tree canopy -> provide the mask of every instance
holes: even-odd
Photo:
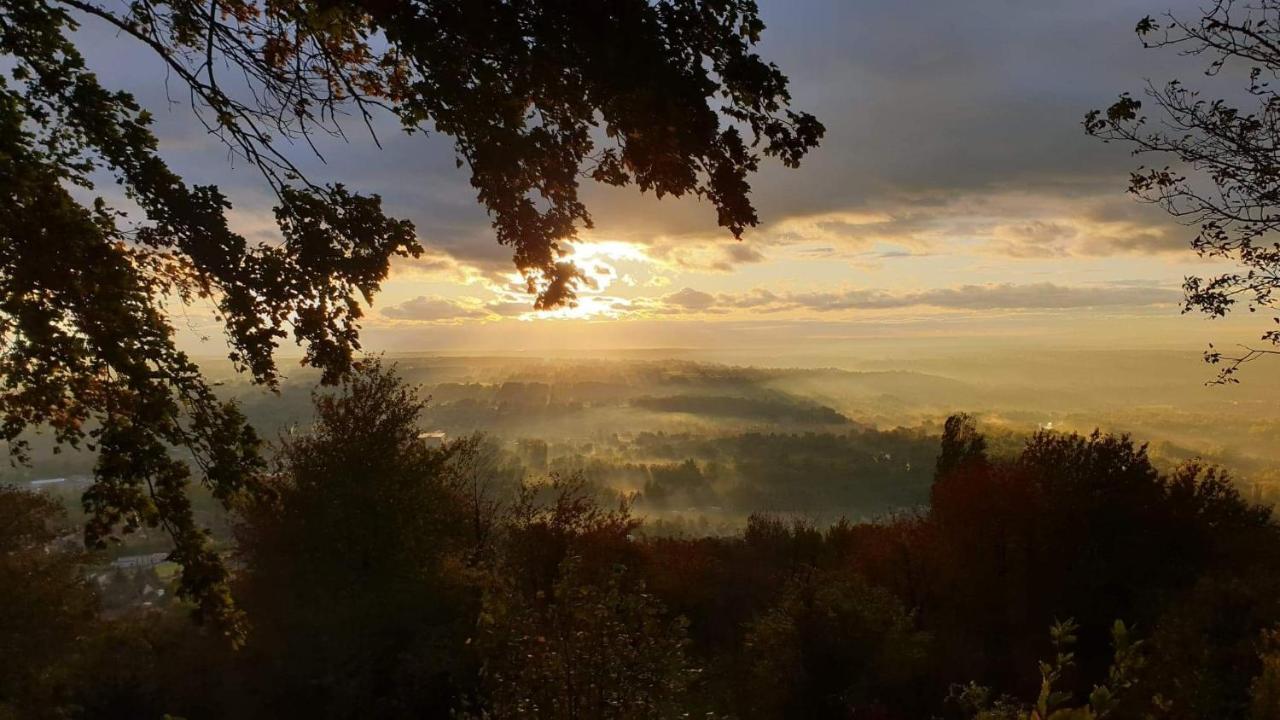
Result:
[[[561,244],[592,220],[577,191],[583,179],[667,195],[696,195],[714,204],[720,224],[736,236],[757,222],[747,179],[766,155],[794,167],[824,133],[815,117],[791,109],[786,77],[753,51],[763,27],[753,0],[604,0],[588,3],[551,0],[419,1],[248,0],[97,2],[88,0],[1,0],[0,10],[0,310],[0,430],[19,460],[27,430],[47,427],[60,442],[97,450],[96,482],[85,496],[91,546],[141,526],[162,526],[173,535],[184,595],[198,601],[201,614],[234,625],[225,569],[190,510],[185,491],[194,473],[224,503],[252,490],[261,467],[259,439],[236,407],[219,399],[194,362],[176,346],[171,311],[196,302],[211,305],[224,327],[231,360],[257,382],[273,386],[280,375],[272,353],[292,338],[329,382],[344,376],[358,351],[361,307],[375,295],[392,259],[421,253],[411,222],[387,216],[379,198],[305,176],[291,157],[319,133],[343,134],[343,117],[356,116],[373,130],[376,113],[391,113],[408,132],[436,131],[454,138],[459,168],[466,165],[479,199],[543,309],[571,302],[583,275],[564,259]],[[215,186],[185,181],[165,163],[147,111],[128,93],[103,86],[85,61],[76,29],[87,21],[109,24],[121,42],[141,43],[189,91],[192,108],[204,127],[259,172],[275,196],[279,243],[254,243],[232,228],[229,199]],[[110,202],[98,185],[116,182],[124,199]]]

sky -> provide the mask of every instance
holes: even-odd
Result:
[[[751,183],[762,223],[738,241],[717,226],[713,207],[693,200],[658,200],[630,188],[583,187],[596,226],[571,245],[571,256],[594,280],[576,307],[538,314],[517,278],[507,249],[499,246],[446,137],[403,136],[389,119],[380,124],[381,150],[349,123],[351,141],[321,143],[324,162],[298,154],[310,174],[381,195],[390,214],[412,219],[426,251],[421,259],[398,261],[363,323],[366,348],[377,351],[678,347],[822,349],[847,347],[876,340],[1040,343],[1046,346],[1159,347],[1199,350],[1208,342],[1245,341],[1266,329],[1246,318],[1215,322],[1179,313],[1182,279],[1227,269],[1201,262],[1187,246],[1194,232],[1124,194],[1128,171],[1138,163],[1125,149],[1086,137],[1080,125],[1084,114],[1151,80],[1179,77],[1224,95],[1226,78],[1207,81],[1197,60],[1142,48],[1132,29],[1145,14],[1194,13],[1194,5],[1170,0],[948,1],[760,0],[766,29],[760,52],[790,75],[795,107],[815,113],[828,129],[824,142],[795,170],[768,161]],[[204,133],[152,57],[115,34],[86,22],[90,59],[107,84],[131,90],[155,112],[164,155],[191,183],[216,183],[233,198],[235,228],[262,242],[276,241],[267,186]],[[217,343],[213,320],[195,311],[182,328],[183,342],[200,350]]]

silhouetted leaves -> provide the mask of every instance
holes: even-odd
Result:
[[[435,0],[355,3],[337,1],[169,0],[103,5],[87,0],[5,0],[0,3],[0,207],[0,434],[18,459],[25,459],[24,431],[47,426],[59,442],[98,450],[97,481],[85,497],[88,544],[96,546],[143,527],[162,527],[174,537],[173,559],[183,565],[181,593],[233,637],[241,633],[222,562],[192,515],[185,488],[195,479],[226,505],[255,491],[262,465],[258,439],[237,408],[219,400],[190,358],[176,348],[171,313],[177,306],[208,306],[221,321],[234,365],[270,387],[279,379],[274,353],[292,339],[329,383],[345,377],[358,350],[362,304],[372,301],[394,258],[421,253],[412,224],[385,216],[379,199],[306,178],[281,142],[310,143],[313,133],[343,133],[338,117],[351,110],[372,130],[374,113],[390,113],[409,131],[434,130],[452,136],[480,199],[492,216],[498,242],[509,245],[541,308],[571,303],[581,272],[563,259],[560,244],[592,221],[577,193],[581,176],[665,195],[697,195],[713,202],[721,224],[736,235],[757,222],[746,179],[765,155],[794,167],[824,132],[814,117],[790,110],[786,78],[752,51],[763,27],[752,0],[612,0],[590,3]],[[277,246],[252,242],[231,229],[227,197],[215,186],[187,184],[161,160],[149,115],[129,94],[103,88],[76,48],[78,18],[109,24],[126,41],[141,43],[189,93],[192,107],[204,127],[260,173],[276,197]],[[93,195],[102,181],[115,181],[125,201],[116,207]]]
[[[1178,221],[1197,228],[1190,245],[1202,258],[1237,261],[1242,270],[1206,278],[1189,276],[1184,280],[1185,312],[1197,311],[1218,318],[1242,306],[1250,312],[1276,309],[1277,277],[1280,273],[1280,245],[1268,238],[1280,227],[1280,165],[1274,151],[1280,139],[1280,94],[1272,84],[1280,71],[1280,3],[1270,0],[1251,2],[1224,0],[1207,5],[1199,17],[1186,18],[1171,14],[1159,22],[1148,15],[1135,28],[1145,47],[1167,48],[1208,61],[1204,75],[1213,77],[1230,64],[1249,69],[1244,108],[1224,99],[1209,99],[1176,79],[1161,85],[1148,83],[1145,94],[1153,119],[1143,113],[1145,103],[1126,93],[1104,111],[1091,110],[1083,120],[1086,132],[1107,142],[1118,141],[1132,148],[1133,154],[1172,158],[1177,167],[1139,167],[1130,174],[1129,192],[1141,200],[1159,205]],[[1204,359],[1219,367],[1218,382],[1234,383],[1242,365],[1277,350],[1243,347],[1239,353],[1225,354],[1211,346]],[[1280,330],[1265,330],[1260,339],[1272,345],[1280,344]]]

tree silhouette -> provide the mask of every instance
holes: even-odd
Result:
[[[1209,99],[1176,79],[1160,85],[1148,82],[1144,101],[1126,93],[1104,111],[1089,111],[1083,124],[1090,135],[1130,146],[1134,154],[1170,157],[1177,166],[1139,167],[1130,174],[1129,192],[1143,201],[1159,205],[1180,222],[1198,228],[1190,244],[1201,257],[1236,261],[1242,269],[1208,278],[1186,277],[1184,312],[1198,311],[1218,318],[1243,305],[1249,312],[1277,310],[1276,290],[1280,287],[1280,245],[1269,237],[1280,225],[1280,162],[1275,151],[1280,142],[1280,95],[1271,83],[1280,72],[1280,3],[1275,0],[1218,0],[1206,6],[1200,17],[1188,20],[1169,13],[1161,20],[1145,16],[1135,28],[1145,47],[1174,49],[1185,55],[1207,58],[1206,76],[1217,77],[1224,69],[1247,68],[1248,78],[1243,105],[1223,99]],[[1260,337],[1273,347],[1244,347],[1242,353],[1224,353],[1210,345],[1204,359],[1219,367],[1218,382],[1232,383],[1243,364],[1280,351],[1280,328],[1271,328]],[[1155,120],[1144,114],[1144,102],[1155,108]]]
[[[767,155],[794,167],[824,132],[814,117],[790,110],[786,77],[752,51],[763,27],[752,0],[603,0],[591,3],[515,0],[344,1],[158,0],[103,4],[82,0],[1,0],[0,10],[0,268],[0,433],[20,460],[25,457],[24,431],[48,426],[59,442],[98,450],[96,482],[85,496],[89,545],[143,526],[162,526],[175,538],[173,558],[183,566],[181,593],[199,602],[200,615],[234,626],[225,568],[192,515],[185,491],[193,472],[224,504],[252,490],[261,465],[258,440],[237,408],[218,399],[194,362],[175,347],[171,308],[208,303],[224,326],[232,362],[269,387],[279,379],[273,352],[292,337],[328,383],[345,376],[359,347],[360,301],[373,298],[394,257],[420,254],[412,224],[385,215],[380,199],[306,177],[290,158],[289,147],[323,133],[342,134],[341,115],[354,111],[372,130],[375,112],[388,112],[409,132],[437,131],[451,136],[501,243],[510,246],[539,308],[571,303],[580,272],[562,259],[561,242],[592,221],[578,194],[580,179],[708,199],[733,235],[756,223],[746,178]],[[148,114],[129,94],[102,87],[77,48],[79,22],[91,18],[144,47],[189,91],[192,106],[205,128],[260,172],[275,196],[280,244],[255,244],[231,229],[228,199],[214,186],[188,184],[161,159]],[[120,185],[127,203],[118,207],[92,195],[106,178]]]
[[[962,413],[949,416],[945,421],[935,472],[936,478],[943,478],[968,464],[982,464],[986,462],[986,439],[977,431],[975,419],[967,414]]]
[[[249,664],[248,681],[265,700],[304,715],[334,717],[437,717],[447,714],[470,616],[469,601],[455,567],[470,544],[470,512],[449,481],[450,448],[430,448],[417,440],[419,415],[425,403],[390,367],[365,362],[335,392],[315,394],[316,423],[308,432],[289,439],[281,452],[280,471],[271,478],[271,496],[245,505],[236,534],[241,568],[235,579],[236,594],[251,626],[242,655]]]

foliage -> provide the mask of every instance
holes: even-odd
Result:
[[[945,422],[941,439],[941,445],[934,474],[938,477],[945,477],[972,463],[981,464],[986,463],[986,439],[977,432],[975,419],[966,414],[956,414],[948,417]]]
[[[1251,682],[1250,714],[1251,720],[1263,720],[1280,716],[1280,631],[1272,629],[1265,632],[1262,637],[1262,647],[1259,654],[1262,662],[1261,672]]]
[[[675,716],[696,673],[685,654],[684,620],[672,617],[627,565],[634,560],[631,535],[640,522],[632,517],[624,499],[615,509],[600,504],[592,487],[580,476],[553,476],[545,482],[524,482],[505,517],[496,555],[480,577],[484,601],[478,617],[478,650],[483,660],[483,695],[475,712],[479,717],[584,718],[616,719],[663,718]]]
[[[237,538],[243,567],[235,588],[252,623],[245,651],[250,667],[249,682],[260,687],[270,707],[326,717],[376,716],[401,717],[444,712],[453,701],[458,675],[468,660],[464,636],[473,596],[467,588],[463,560],[471,541],[467,504],[450,482],[448,449],[430,449],[418,440],[417,418],[424,402],[398,379],[394,371],[375,362],[364,365],[333,394],[316,395],[318,422],[308,433],[284,439],[280,470],[270,484],[272,495],[245,507]]]
[[[619,566],[601,581],[584,573],[580,559],[571,556],[565,560],[550,594],[522,595],[512,583],[501,582],[487,594],[479,623],[481,651],[486,659],[484,670],[486,702],[478,717],[555,719],[590,718],[601,720],[656,720],[677,717],[686,700],[684,694],[697,674],[685,655],[684,622],[669,617],[660,603],[642,587],[628,587],[625,567]]]
[[[1267,509],[1251,506],[1219,472],[1190,463],[1165,476],[1152,466],[1144,448],[1126,437],[1041,433],[1032,438],[1017,459],[966,468],[935,480],[929,532],[916,547],[921,567],[909,586],[931,630],[942,640],[937,651],[947,665],[966,659],[986,683],[1013,687],[1031,682],[1014,659],[1033,657],[1035,630],[1058,617],[1073,616],[1087,629],[1103,628],[1119,613],[1154,631],[1151,641],[1164,682],[1186,672],[1177,681],[1203,702],[1239,695],[1228,683],[1194,681],[1200,667],[1218,678],[1252,672],[1225,661],[1234,651],[1211,663],[1187,665],[1184,655],[1206,631],[1216,635],[1224,648],[1254,638],[1271,613],[1266,599],[1275,561],[1276,528]],[[1087,676],[1101,673],[1107,661],[1107,650],[1089,633],[1077,651],[1076,661]],[[1239,627],[1208,626],[1223,606],[1234,608]],[[1244,584],[1255,590],[1236,591]]]
[[[1161,85],[1148,82],[1145,101],[1126,93],[1107,109],[1088,112],[1083,125],[1090,135],[1131,147],[1134,154],[1170,158],[1177,166],[1139,167],[1130,174],[1129,192],[1143,201],[1157,204],[1179,221],[1198,228],[1190,244],[1202,258],[1235,260],[1242,269],[1208,278],[1188,277],[1185,282],[1185,312],[1198,311],[1218,318],[1243,305],[1249,312],[1275,310],[1280,248],[1267,237],[1280,227],[1280,167],[1273,151],[1280,138],[1280,97],[1272,82],[1280,71],[1280,4],[1274,0],[1218,0],[1190,19],[1170,13],[1160,20],[1147,16],[1135,28],[1145,47],[1174,49],[1184,55],[1207,58],[1206,76],[1232,75],[1237,65],[1248,73],[1243,103],[1211,98],[1175,79]],[[1245,348],[1243,354],[1225,354],[1211,345],[1204,358],[1211,363],[1220,365],[1219,382],[1234,382],[1242,364],[1277,350]],[[1260,339],[1272,345],[1280,344],[1280,329],[1264,331]],[[1153,107],[1156,118],[1147,116],[1144,101]]]
[[[223,326],[233,363],[271,387],[280,378],[273,353],[291,337],[330,383],[347,373],[358,349],[362,305],[372,301],[394,258],[421,254],[412,224],[386,216],[379,198],[306,178],[289,155],[294,142],[311,144],[314,133],[342,134],[341,115],[354,110],[372,130],[378,112],[412,132],[432,129],[451,136],[502,243],[510,246],[540,308],[569,303],[583,274],[561,258],[563,242],[592,220],[578,196],[579,176],[665,195],[697,194],[716,206],[720,223],[737,236],[757,222],[746,179],[767,155],[794,167],[824,132],[813,116],[790,110],[786,77],[752,51],[764,29],[752,0],[612,0],[602,3],[406,1],[373,4],[317,0],[287,2],[162,0],[102,4],[89,0],[3,0],[0,11],[0,180],[0,434],[19,459],[26,457],[25,431],[48,426],[60,443],[97,451],[96,483],[85,496],[88,544],[95,546],[142,527],[163,527],[174,539],[173,559],[184,567],[180,593],[197,603],[198,614],[238,636],[240,619],[229,598],[227,569],[192,515],[186,489],[194,476],[227,506],[253,490],[262,465],[259,440],[236,407],[219,399],[194,362],[176,347],[171,312],[192,304],[210,305]],[[189,93],[192,107],[208,131],[260,172],[276,197],[277,246],[252,242],[230,226],[230,201],[216,186],[188,184],[164,164],[148,113],[129,94],[102,87],[78,48],[80,23],[88,18],[143,46]],[[94,195],[110,181],[120,186],[120,203]]]
[[[444,475],[445,486],[462,505],[470,528],[471,561],[476,562],[487,557],[491,551],[494,538],[497,533],[503,509],[518,497],[524,469],[504,456],[496,441],[482,433],[477,432],[449,444]]]
[[[240,656],[211,628],[194,627],[179,608],[138,610],[82,627],[82,646],[75,655],[60,661],[68,670],[69,716],[76,718],[163,718],[172,714],[181,718],[254,717],[254,704],[232,671]]]
[[[59,505],[46,497],[0,485],[0,719],[57,717],[68,702],[63,689],[71,669],[67,659],[76,656],[82,636],[93,623],[97,599],[82,572],[83,555],[66,542],[63,511]]]
[[[903,712],[912,702],[912,685],[923,678],[929,638],[915,629],[914,620],[891,593],[859,579],[805,571],[788,584],[777,604],[748,625],[745,631],[745,651],[752,660],[750,680],[745,689],[750,700],[748,717],[846,718],[893,708]]]
[[[305,140],[314,132],[341,132],[338,115],[354,107],[368,124],[379,108],[389,111],[409,132],[435,130],[455,138],[459,166],[467,164],[479,197],[494,218],[498,241],[514,248],[519,269],[540,276],[540,305],[553,306],[572,298],[572,285],[581,277],[573,266],[557,261],[558,244],[591,220],[577,193],[580,174],[613,185],[635,184],[658,195],[695,193],[716,205],[721,224],[737,235],[758,221],[747,196],[747,179],[764,154],[794,167],[824,132],[813,116],[790,110],[786,77],[752,51],[764,27],[751,0],[674,1],[613,0],[588,7],[557,2],[394,2],[377,5],[337,2],[258,3],[251,0],[221,0],[215,3],[151,2],[116,9],[82,0],[65,0],[66,5],[107,22],[151,48],[191,90],[193,103],[208,129],[261,169],[274,186],[282,186],[301,173],[272,141],[272,133]],[[217,75],[220,64],[243,71],[256,92],[248,100],[229,90]]]
[[[281,456],[265,492],[241,508],[235,588],[251,630],[240,650],[182,621],[175,607],[126,608],[97,616],[76,553],[66,554],[49,501],[24,493],[0,494],[0,535],[16,528],[17,550],[1,552],[0,640],[27,662],[0,664],[3,709],[22,717],[408,717],[657,718],[678,717],[1050,720],[1159,717],[1163,720],[1252,720],[1275,715],[1275,629],[1280,623],[1280,533],[1269,511],[1244,501],[1225,474],[1193,462],[1162,473],[1128,437],[1040,433],[1014,457],[988,456],[976,424],[949,422],[951,446],[975,449],[935,478],[932,507],[869,521],[822,524],[791,515],[755,515],[740,534],[666,537],[646,533],[628,503],[577,474],[518,480],[483,436],[429,449],[416,437],[422,402],[393,370],[371,362],[331,393],[316,394],[318,422],[282,439]],[[28,589],[10,575],[33,562],[57,569]],[[1117,615],[1144,629],[1140,642]]]
[[[972,715],[973,720],[1100,720],[1116,716],[1126,695],[1136,692],[1136,674],[1144,664],[1142,641],[1133,639],[1124,623],[1116,620],[1111,630],[1114,658],[1105,684],[1095,685],[1084,705],[1074,705],[1070,694],[1057,689],[1059,682],[1075,663],[1071,649],[1077,639],[1078,625],[1071,620],[1053,624],[1050,633],[1055,654],[1053,662],[1039,662],[1041,681],[1038,695],[1033,703],[1024,705],[1007,698],[992,702],[989,689],[973,684],[953,688],[953,699]],[[1167,705],[1159,696],[1152,698],[1150,711],[1131,717],[1141,717],[1147,720],[1161,716]]]

